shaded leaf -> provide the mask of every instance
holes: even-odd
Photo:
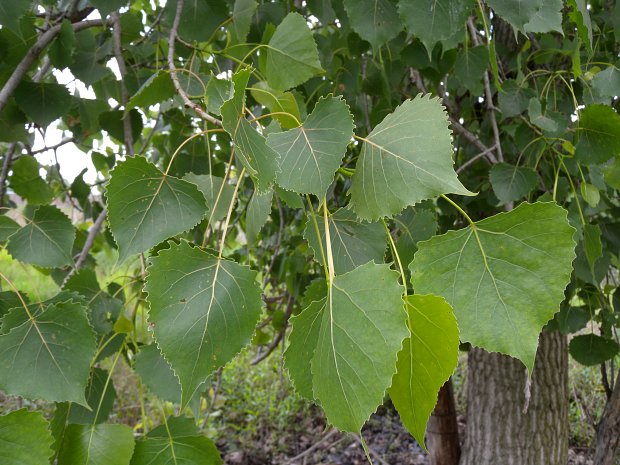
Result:
[[[273,196],[273,191],[269,191],[263,194],[255,192],[249,202],[246,214],[246,230],[245,230],[247,241],[249,244],[255,243],[262,228],[269,218],[271,211]]]
[[[583,365],[592,366],[601,364],[617,355],[620,351],[620,347],[616,341],[593,334],[586,334],[584,335],[578,335],[572,338],[569,345],[569,351],[572,357],[578,362]]]
[[[97,425],[69,425],[66,430],[58,458],[58,465],[129,465],[134,449],[134,441],[132,429],[128,425],[114,424],[99,424]]]
[[[184,180],[188,181],[196,185],[203,194],[206,200],[206,210],[208,214],[204,216],[209,219],[209,223],[211,223],[224,219],[226,216],[234,195],[234,186],[228,183],[222,178],[210,175],[196,175],[191,172],[184,176]]]
[[[151,392],[162,399],[176,403],[181,403],[181,386],[171,367],[161,354],[156,344],[151,344],[142,347],[140,351],[135,357],[134,369],[141,379]]]
[[[214,31],[226,21],[228,17],[228,7],[226,2],[206,0],[194,0],[184,3],[178,30],[179,35],[187,41],[205,42],[209,40]],[[172,25],[176,12],[176,8],[177,2],[171,1],[166,3],[166,11],[165,18],[168,25]]]
[[[498,199],[504,204],[520,199],[527,195],[536,187],[538,180],[536,171],[530,168],[510,165],[506,163],[497,163],[490,169],[489,177],[493,190]]]
[[[502,89],[498,94],[498,104],[503,118],[513,117],[521,114],[527,109],[530,99],[535,96],[535,92],[531,89],[520,85],[515,81],[507,78],[502,84]]]
[[[41,167],[35,157],[26,156],[22,156],[15,161],[12,166],[12,173],[9,179],[9,184],[12,190],[26,200],[31,204],[43,204],[48,203],[54,198],[54,193],[46,181],[42,179],[39,172]]]
[[[5,242],[9,237],[11,235],[17,231],[20,227],[18,223],[17,223],[6,215],[0,215],[0,243]]]
[[[164,174],[144,158],[139,156],[128,158],[117,165],[112,172],[111,177],[106,189],[109,214],[109,226],[119,247],[119,262],[124,262],[129,256],[145,251],[169,237],[193,228],[204,216],[206,207],[204,197],[195,184]]]
[[[429,239],[436,234],[438,226],[437,218],[435,213],[428,210],[418,210],[408,209],[394,220],[399,230],[399,236],[395,243],[398,254],[404,267],[407,267],[412,260],[417,249],[417,243],[421,241]]]
[[[250,30],[252,19],[259,4],[254,0],[235,0],[232,14],[231,31],[232,36],[235,43],[244,43]]]
[[[132,96],[127,105],[127,108],[130,109],[134,107],[147,108],[152,105],[165,102],[176,95],[175,89],[169,74],[165,72],[159,71],[146,80],[137,92]],[[132,115],[132,122],[136,117]],[[132,124],[132,130],[134,129]]]
[[[139,112],[135,109],[131,109],[127,114],[127,116],[123,110],[113,110],[100,113],[98,118],[101,128],[108,132],[113,137],[119,141],[125,143],[124,125],[123,118],[130,118],[132,131],[132,136],[134,143],[139,139],[143,126],[142,118]]]
[[[451,136],[445,111],[438,99],[427,96],[418,96],[414,99],[406,101],[387,117],[365,138],[352,182],[351,191],[351,204],[358,216],[364,219],[373,220],[398,213],[406,207],[441,194],[452,193],[463,195],[474,195],[459,182],[453,168]]]
[[[265,81],[260,81],[250,88],[250,91],[255,100],[268,108],[272,112],[277,114],[272,115],[284,129],[291,129],[300,125],[301,117],[299,107],[294,95],[290,92],[281,92],[270,88]]]
[[[563,6],[561,0],[487,0],[487,4],[500,16],[514,27],[523,33],[530,32],[546,32],[555,31],[562,32],[561,24],[562,18],[561,10]]]
[[[605,162],[611,158],[620,154],[620,117],[613,108],[606,105],[598,104],[588,106],[580,112],[577,130],[578,141],[576,145],[576,156],[579,161],[588,164],[597,164]]]
[[[154,333],[159,347],[179,378],[182,388],[182,404],[186,404],[200,386],[213,371],[230,361],[250,340],[261,312],[261,292],[256,280],[256,272],[236,263],[217,258],[185,242],[181,242],[161,251],[158,256],[151,258],[145,287],[150,305],[150,320],[154,325]]]
[[[48,465],[53,452],[51,448],[53,440],[48,423],[40,412],[29,411],[25,409],[20,409],[0,416],[0,462],[4,465]]]
[[[65,18],[62,22],[60,30],[56,38],[50,48],[48,55],[53,66],[60,69],[68,67],[73,61],[72,55],[75,48],[76,38],[70,21]]]
[[[581,40],[586,46],[591,53],[592,51],[592,40],[593,42],[592,26],[589,12],[585,0],[567,0],[567,4],[570,8],[568,15],[577,28],[578,33]]]
[[[91,372],[91,375],[86,390],[85,397],[90,410],[80,405],[72,404],[70,405],[67,423],[76,424],[82,424],[86,425],[95,424],[106,422],[112,410],[116,394],[111,378],[108,380],[109,376],[109,372],[100,368],[94,367]]]
[[[522,203],[512,211],[487,218],[461,230],[449,232],[418,244],[419,249],[410,266],[415,293],[431,293],[442,296],[452,305],[459,325],[461,340],[491,351],[503,353],[520,359],[531,372],[533,368],[539,333],[543,326],[558,311],[560,302],[564,299],[564,289],[570,279],[575,244],[573,238],[574,229],[567,223],[567,211],[553,203]]]
[[[454,76],[460,83],[464,87],[473,95],[478,95],[482,94],[483,88],[482,82],[484,73],[488,67],[489,55],[487,48],[483,45],[470,48],[464,48],[459,51],[454,67]]]
[[[115,11],[124,6],[128,3],[128,0],[88,0],[94,7],[98,9],[102,17],[104,18],[112,12]]]
[[[614,66],[609,66],[609,67],[598,73],[592,78],[591,85],[594,92],[597,96],[605,98],[612,99],[620,93],[620,71]]]
[[[583,244],[586,257],[591,268],[593,268],[596,260],[602,256],[601,230],[599,226],[594,224],[585,224],[583,227]]]
[[[19,20],[31,7],[33,3],[29,0],[2,0],[0,3],[0,24],[9,28],[19,35],[20,33]]]
[[[31,120],[43,127],[47,126],[52,122],[65,114],[72,103],[72,97],[66,87],[55,83],[38,83],[22,81],[15,90],[14,95],[16,103]]]
[[[374,49],[376,49],[397,36],[402,29],[401,22],[397,10],[395,1],[389,0],[344,0],[344,6],[352,27],[362,38],[370,43]]]

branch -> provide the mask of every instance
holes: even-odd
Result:
[[[251,361],[251,365],[256,365],[268,357],[278,346],[283,339],[284,338],[284,334],[288,325],[288,321],[292,313],[294,306],[295,299],[291,294],[289,296],[285,313],[283,320],[283,327],[269,345],[267,349],[262,353],[258,355]]]
[[[495,151],[495,146],[492,146],[479,153],[465,162],[456,169],[456,173],[458,174],[464,170],[469,166],[481,158],[486,157],[493,154],[492,153],[494,149]]]
[[[120,19],[118,12],[117,11],[110,14],[110,20],[112,21],[113,33],[113,48],[115,57],[121,77],[121,102],[125,111],[123,119],[124,140],[128,155],[130,156],[134,156],[134,145],[131,118],[127,110],[128,110],[127,105],[129,101],[129,96],[125,81],[127,73],[126,64],[122,54],[121,33],[122,33]]]
[[[17,144],[12,142],[8,148],[5,154],[1,171],[0,172],[0,208],[4,206],[4,196],[6,192],[6,183],[10,167],[15,151]]]
[[[53,40],[60,31],[61,23],[53,26],[42,34],[39,37],[35,44],[31,47],[13,72],[0,91],[0,112],[4,109],[10,97],[25,75],[42,52]],[[99,19],[95,20],[86,20],[72,24],[74,31],[77,32],[89,28],[102,26],[109,23]]]
[[[33,155],[45,152],[52,150],[56,150],[62,146],[63,146],[67,144],[76,142],[75,138],[71,137],[70,138],[66,138],[55,144],[51,146],[46,146],[40,149],[30,151],[29,155]]]
[[[168,43],[168,56],[167,54],[168,67],[170,71],[170,77],[177,92],[183,101],[186,107],[193,109],[196,114],[203,119],[216,125],[222,127],[222,122],[207,113],[197,104],[191,101],[187,94],[182,88],[179,81],[177,73],[177,69],[174,63],[175,41],[178,35],[177,31],[180,23],[181,15],[184,3],[184,0],[177,0],[176,11],[175,17],[170,32]]]

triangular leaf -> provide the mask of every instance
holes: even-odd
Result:
[[[170,244],[170,248],[160,251],[159,255],[151,259],[145,288],[150,306],[150,320],[154,325],[154,333],[159,347],[179,378],[182,388],[182,404],[186,404],[200,386],[213,371],[227,363],[250,341],[261,312],[261,292],[256,280],[256,272],[236,263],[217,258],[185,242]]]
[[[501,17],[521,32],[546,32],[555,31],[562,32],[561,21],[562,23],[562,15],[561,11],[563,7],[561,0],[487,0],[487,4]]]
[[[443,297],[452,305],[460,328],[461,340],[491,351],[503,353],[520,359],[531,372],[533,368],[539,333],[543,326],[558,311],[560,302],[564,299],[564,290],[570,279],[575,244],[573,238],[574,229],[567,223],[567,211],[553,203],[523,203],[513,210],[484,219],[464,229],[449,232],[418,244],[419,249],[410,266],[415,293],[432,293]]]
[[[181,386],[171,367],[161,354],[156,344],[152,344],[147,346],[143,346],[138,354],[136,355],[134,368],[144,384],[148,387],[151,392],[162,399],[176,403],[181,403]]]
[[[397,36],[402,29],[401,22],[397,12],[395,1],[389,0],[344,0],[344,6],[352,27],[362,38],[370,43],[374,50]]]
[[[570,8],[570,11],[568,15],[571,20],[575,25],[582,42],[585,43],[589,51],[592,52],[592,45],[593,37],[591,19],[585,0],[567,0],[567,3]]]
[[[458,362],[459,336],[457,324],[451,308],[443,298],[432,295],[413,295],[406,298],[406,306],[410,335],[403,343],[403,347],[398,356],[397,372],[392,381],[389,393],[403,423],[419,444],[423,445],[425,432],[428,419],[435,406],[439,390],[452,374]]]
[[[53,452],[51,448],[53,440],[48,423],[40,412],[27,411],[25,408],[0,416],[0,462],[4,465],[47,465]]]
[[[143,157],[130,157],[117,165],[113,171],[106,190],[109,213],[109,222],[110,228],[119,247],[119,262],[123,262],[131,255],[145,251],[167,238],[190,229],[196,225],[204,216],[206,208],[204,196],[194,184],[165,174],[160,171]]]
[[[280,155],[280,171],[277,176],[277,183],[284,188],[303,194],[314,193],[317,197],[322,198],[333,181],[334,175],[341,163],[353,135],[353,119],[348,106],[342,98],[332,97],[320,98],[314,109],[301,126],[284,132],[270,133],[267,139],[267,144]]]
[[[490,170],[489,178],[494,192],[497,197],[503,204],[520,199],[532,191],[536,185],[538,180],[536,171],[530,168],[515,166],[505,163],[496,163]]]
[[[414,99],[406,101],[387,117],[365,138],[351,186],[351,203],[358,216],[364,219],[373,220],[398,213],[406,207],[441,194],[452,193],[463,195],[474,195],[460,183],[453,168],[451,137],[447,116],[439,100],[428,96],[418,96]]]

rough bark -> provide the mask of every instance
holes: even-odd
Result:
[[[614,465],[618,463],[615,460],[620,443],[620,372],[614,384],[614,388],[604,410],[602,418],[597,428],[597,433],[595,454],[594,461],[595,465]]]
[[[542,332],[531,384],[529,405],[525,413],[527,373],[521,362],[506,356],[494,353],[490,354],[478,349],[471,349],[468,359],[468,407],[464,449],[461,458],[461,465],[566,465],[568,452],[568,358],[566,337],[556,332],[550,333]]]
[[[448,380],[439,391],[437,403],[428,423],[426,436],[427,446],[430,453],[430,465],[458,465],[461,451],[460,450],[459,436],[452,382]]]

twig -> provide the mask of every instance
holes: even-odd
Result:
[[[293,296],[289,294],[286,309],[283,320],[283,327],[272,341],[264,352],[258,355],[251,361],[251,365],[256,365],[268,357],[276,349],[283,339],[288,323],[288,321],[292,313],[294,306],[295,300]]]
[[[303,458],[323,445],[329,439],[333,436],[338,433],[338,430],[333,429],[317,442],[316,442],[310,447],[301,453],[283,463],[283,465],[290,465],[302,458]]]
[[[460,166],[456,169],[456,173],[458,174],[468,167],[469,166],[481,158],[486,157],[495,149],[495,146],[492,146],[479,153],[465,162]]]
[[[203,119],[216,125],[222,127],[222,122],[205,112],[200,106],[190,100],[187,94],[182,88],[179,81],[177,73],[177,69],[174,62],[175,43],[178,33],[177,33],[180,22],[182,10],[184,4],[184,0],[177,0],[175,17],[170,32],[168,43],[168,56],[167,54],[168,67],[170,71],[170,77],[177,92],[183,101],[186,107],[193,109],[195,113]]]
[[[37,59],[43,50],[50,44],[60,31],[61,23],[53,26],[42,34],[28,51],[16,67],[13,72],[0,91],[0,112],[4,109],[10,97],[32,65]],[[89,28],[102,26],[109,23],[99,19],[95,20],[88,20],[82,21],[72,24],[73,30],[76,32]]]
[[[483,152],[485,153],[485,157],[488,159],[491,164],[495,164],[498,160],[493,154],[491,149],[481,142],[479,138],[461,124],[454,118],[450,116],[450,121],[453,129],[474,145]]]
[[[9,146],[5,154],[2,167],[0,174],[0,208],[4,206],[4,196],[6,192],[6,183],[10,167],[15,151],[17,144],[12,142]]]
[[[74,143],[75,142],[75,138],[71,137],[72,138],[66,138],[62,140],[56,144],[51,146],[46,146],[40,149],[34,150],[30,152],[30,155],[33,155],[49,151],[51,150],[54,151],[63,146],[70,143]]]
[[[369,452],[377,461],[383,465],[391,465],[383,459],[375,450],[368,446],[367,447],[367,448]],[[354,437],[359,444],[363,446],[361,438],[357,435],[354,435]]]
[[[269,281],[270,275],[273,268],[281,247],[282,239],[283,234],[285,225],[284,224],[283,209],[280,201],[277,195],[275,198],[279,216],[279,227],[277,235],[276,243],[273,249],[272,256],[270,263],[265,273],[263,281],[263,291],[267,285]]]
[[[123,57],[122,50],[121,34],[122,34],[120,19],[120,17],[117,10],[110,15],[110,20],[112,21],[113,33],[112,37],[113,41],[113,48],[115,57],[121,78],[121,102],[125,111],[123,119],[124,140],[128,155],[130,156],[134,156],[134,147],[133,134],[130,114],[126,111],[128,110],[127,105],[129,100],[129,96],[125,81],[127,73],[126,63]]]
[[[84,245],[76,261],[75,265],[72,270],[68,273],[63,282],[63,287],[71,276],[80,269],[86,260],[91,249],[94,244],[95,239],[100,230],[107,215],[107,208],[104,208],[99,215],[91,227],[88,235]]]

